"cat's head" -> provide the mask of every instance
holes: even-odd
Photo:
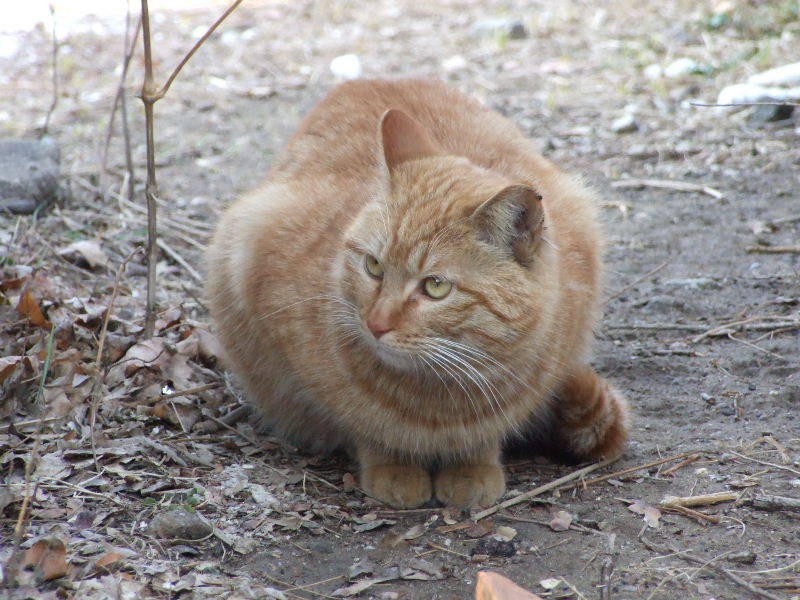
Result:
[[[539,195],[529,186],[518,184],[462,158],[444,154],[420,124],[404,113],[392,109],[381,118],[379,167],[384,186],[376,198],[365,206],[345,235],[338,275],[341,294],[354,308],[352,336],[384,363],[402,370],[429,365],[459,380],[470,364],[485,364],[503,358],[536,323],[541,263],[544,214]]]

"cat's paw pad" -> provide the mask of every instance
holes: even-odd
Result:
[[[437,499],[446,505],[464,509],[489,506],[497,501],[505,490],[505,477],[502,468],[496,465],[472,465],[444,469],[437,474],[435,480],[435,491]]]
[[[375,465],[363,469],[361,473],[361,485],[368,495],[398,509],[405,509],[416,508],[428,502],[432,496],[432,484],[430,474],[422,467],[407,465]]]

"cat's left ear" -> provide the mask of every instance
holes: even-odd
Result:
[[[544,226],[544,215],[541,196],[532,188],[526,185],[512,185],[503,189],[478,207],[471,216],[471,220],[482,239],[509,252],[517,262],[524,266],[530,265],[534,259]]]
[[[390,172],[403,162],[443,154],[439,149],[426,130],[414,119],[402,111],[395,109],[390,109],[384,113],[381,119],[380,134],[380,140],[385,164]]]

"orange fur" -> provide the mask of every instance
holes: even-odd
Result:
[[[505,489],[500,454],[503,442],[538,420],[556,419],[560,438],[579,459],[620,453],[627,436],[628,413],[624,399],[586,365],[601,291],[601,245],[593,193],[545,160],[508,120],[435,81],[357,81],[338,86],[303,122],[263,184],[226,210],[208,252],[209,294],[215,327],[250,398],[277,431],[310,450],[351,449],[361,464],[361,483],[367,492],[397,507],[414,507],[435,497],[448,504],[467,507],[493,503]],[[437,300],[428,291],[448,292]]]

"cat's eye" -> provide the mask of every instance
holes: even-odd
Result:
[[[365,258],[365,268],[369,275],[373,277],[378,279],[382,279],[384,274],[384,269],[378,259],[373,256],[368,254]]]
[[[430,276],[423,280],[423,290],[430,298],[437,299],[442,299],[448,295],[452,289],[452,283],[448,280],[444,278],[436,276]]]

